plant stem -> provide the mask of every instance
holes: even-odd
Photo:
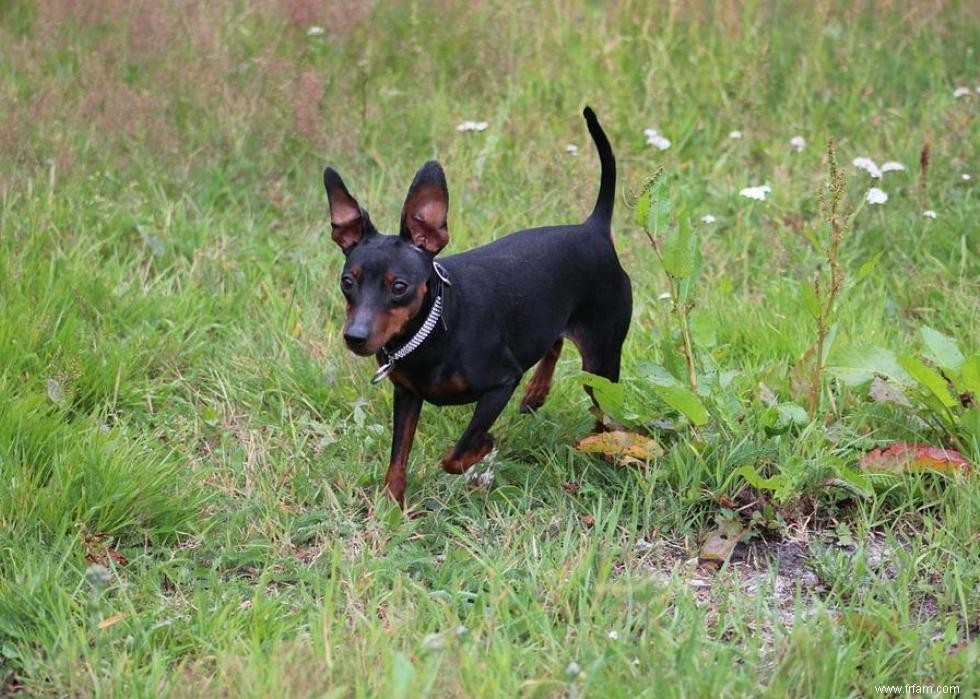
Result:
[[[680,293],[680,281],[664,269],[669,285],[673,309],[677,317],[684,345],[685,360],[688,372],[689,382],[691,390],[697,392],[697,375],[688,320],[688,309],[686,303],[681,303],[679,299]],[[644,231],[652,245],[659,262],[663,268],[663,255],[658,239],[647,231]]]
[[[684,344],[684,351],[688,372],[690,387],[692,391],[697,392],[697,378],[692,345],[688,321],[688,309],[686,303],[680,303],[674,295],[674,304],[677,314]],[[673,287],[679,292],[679,284],[674,280]]]
[[[834,314],[836,301],[843,284],[845,276],[839,261],[839,251],[846,223],[841,220],[839,209],[844,193],[844,177],[837,164],[834,140],[830,138],[827,145],[829,176],[829,207],[825,210],[831,233],[829,242],[824,252],[829,268],[829,283],[825,291],[821,290],[820,275],[814,281],[814,291],[817,298],[823,301],[817,319],[817,331],[818,335],[809,392],[808,414],[811,419],[815,417],[819,404],[823,378],[825,345],[828,333]]]

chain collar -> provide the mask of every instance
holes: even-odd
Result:
[[[395,362],[407,356],[418,348],[428,337],[435,328],[442,315],[443,305],[443,285],[451,286],[447,271],[437,262],[433,261],[433,267],[436,275],[440,281],[440,287],[427,316],[423,324],[411,339],[399,349],[394,352],[390,352],[382,346],[382,351],[385,355],[387,361],[381,366],[371,379],[371,384],[376,384],[384,380],[394,368]],[[442,323],[445,327],[445,319]]]

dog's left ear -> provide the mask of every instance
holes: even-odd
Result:
[[[437,254],[449,241],[447,222],[449,199],[445,175],[439,163],[435,161],[429,161],[419,169],[411,185],[402,211],[400,236],[420,248],[433,255]]]

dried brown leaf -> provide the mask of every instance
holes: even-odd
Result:
[[[902,442],[897,442],[886,448],[873,450],[865,454],[860,461],[861,469],[871,472],[898,475],[910,472],[935,471],[949,473],[970,473],[973,465],[957,451],[940,447]]]
[[[732,519],[723,522],[708,535],[700,550],[699,557],[702,561],[723,563],[730,557],[734,548],[748,530],[740,521]]]
[[[595,453],[614,458],[618,462],[631,465],[641,465],[646,462],[653,460],[663,455],[663,449],[656,441],[646,436],[631,432],[623,431],[611,431],[591,435],[580,440],[576,445],[576,449],[583,453]]]

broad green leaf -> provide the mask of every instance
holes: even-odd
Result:
[[[669,386],[661,385],[654,385],[653,390],[657,396],[684,415],[694,424],[699,426],[708,423],[708,413],[699,397],[688,388],[678,385]]]
[[[964,357],[953,339],[927,326],[923,326],[920,330],[920,334],[926,347],[924,354],[928,359],[941,368],[958,372],[964,362]]]
[[[688,277],[680,279],[678,284],[679,290],[679,300],[683,303],[687,303],[692,294],[691,293],[700,272],[703,261],[701,250],[700,237],[694,234],[694,258],[693,267]]]
[[[642,363],[639,368],[639,373],[653,382],[657,377],[658,372],[670,377],[673,382],[679,384],[681,379],[687,376],[686,362],[680,347],[680,333],[666,332],[662,333],[660,344],[661,354],[663,358],[664,366],[660,366],[652,363]]]
[[[865,497],[870,497],[873,493],[873,489],[872,485],[866,476],[860,472],[849,468],[841,467],[836,470],[837,477],[843,481],[849,484],[856,489]]]
[[[621,423],[624,410],[624,390],[622,384],[613,382],[606,378],[598,375],[585,372],[582,378],[583,384],[591,388],[594,397],[604,412]]]
[[[980,400],[980,354],[974,354],[964,361],[960,371],[960,385],[957,387],[965,392],[972,393],[975,399]]]
[[[913,385],[913,381],[906,371],[902,368],[893,352],[884,348],[863,344],[844,347],[832,353],[828,361],[827,372],[851,386],[859,386],[869,382],[876,375],[881,375],[898,385],[907,387]]]
[[[964,432],[978,442],[980,442],[980,408],[973,408],[963,412],[960,419],[959,427],[960,431]]]
[[[814,290],[812,283],[808,280],[801,280],[799,289],[800,293],[800,302],[803,309],[815,319],[819,318],[821,314],[821,303]]]
[[[690,277],[694,270],[697,245],[697,237],[694,233],[688,219],[684,217],[678,223],[675,229],[666,236],[663,245],[663,265],[666,272],[676,278],[683,278]]]
[[[659,174],[649,191],[649,204],[646,225],[646,230],[656,237],[663,235],[667,230],[670,224],[671,206],[666,178]]]
[[[707,423],[709,417],[706,409],[698,396],[688,388],[682,384],[664,368],[655,364],[647,363],[640,366],[639,371],[644,378],[649,381],[655,394],[665,402],[685,416],[695,425],[702,425]]]
[[[653,385],[676,386],[682,385],[679,380],[671,371],[664,367],[654,363],[647,362],[641,364],[638,368],[638,373],[645,379]]]
[[[953,407],[958,403],[950,392],[946,382],[937,372],[913,356],[903,355],[898,358],[899,365],[916,381],[939,400],[945,407]]]
[[[784,484],[785,478],[779,475],[768,478],[764,478],[757,472],[755,468],[749,465],[743,465],[735,471],[736,474],[742,476],[749,485],[758,489],[772,490],[775,491],[780,489]]]
[[[785,403],[766,408],[760,419],[760,424],[769,436],[785,433],[793,427],[803,427],[809,423],[809,416],[803,408],[793,403]]]
[[[700,308],[693,311],[689,317],[689,322],[691,334],[695,345],[702,348],[711,348],[717,346],[717,330],[718,324],[715,318],[705,310]]]

